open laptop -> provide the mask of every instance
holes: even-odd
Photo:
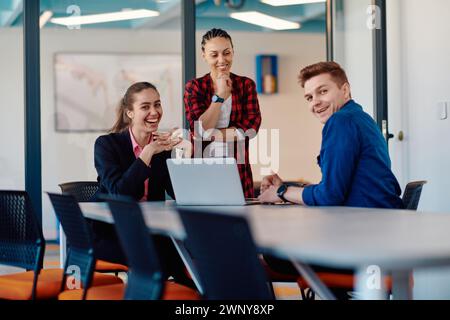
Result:
[[[255,200],[245,200],[243,191],[235,158],[197,158],[185,159],[167,159],[167,164],[176,199],[177,205],[191,205],[200,206],[204,205],[225,206],[239,206],[251,204],[258,204],[259,202]]]

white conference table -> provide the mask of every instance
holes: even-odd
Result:
[[[336,268],[352,269],[356,271],[355,287],[361,299],[386,299],[386,291],[376,272],[392,275],[392,293],[394,299],[412,299],[411,273],[413,269],[429,267],[450,266],[450,214],[441,214],[419,213],[414,211],[339,207],[321,207],[311,208],[293,205],[252,205],[239,207],[221,206],[184,207],[199,210],[203,210],[213,213],[235,214],[245,216],[248,220],[256,245],[263,251],[291,260],[302,275],[322,298],[329,299],[334,298],[331,292],[327,289],[307,264],[313,264]],[[185,232],[176,210],[177,206],[173,200],[164,202],[143,202],[141,206],[147,226],[153,232],[165,234],[180,240],[185,239]],[[79,203],[85,217],[109,223],[114,223],[106,203]]]

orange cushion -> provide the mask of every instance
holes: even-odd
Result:
[[[123,283],[122,279],[113,275],[104,274],[100,273],[94,272],[92,283],[91,282],[91,287],[96,286],[103,286],[115,284],[121,284]],[[70,279],[66,279],[69,281],[67,281],[65,290],[69,290],[68,287]],[[83,286],[81,283],[81,288],[83,288]]]
[[[95,272],[91,286],[102,286],[116,284],[123,284],[123,283],[122,279],[113,275],[104,274]]]
[[[30,300],[32,297],[32,290],[34,275],[34,271],[27,271],[29,272],[24,272],[2,275],[0,277],[0,299],[19,300]],[[36,294],[36,299],[45,299],[56,298],[60,291],[62,278],[62,269],[44,269],[39,273]]]
[[[112,285],[107,285],[89,288],[87,291],[86,300],[122,300],[124,295],[124,284],[116,284]],[[77,290],[67,290],[58,295],[58,300],[81,300],[83,292],[82,288]]]
[[[114,272],[128,272],[128,267],[124,265],[120,264],[113,263],[102,260],[97,260],[95,268],[96,271],[105,272],[105,271]]]
[[[0,276],[0,299],[19,300],[30,300],[32,296],[32,287],[34,275],[34,271],[28,271]],[[36,294],[36,299],[47,299],[56,298],[60,292],[63,273],[62,269],[44,269],[39,273]],[[115,276],[95,273],[92,286],[95,286],[122,283],[121,279]]]
[[[174,282],[166,281],[166,284],[162,300],[200,300],[200,296],[197,291],[186,286],[175,283]]]
[[[122,300],[125,292],[125,286],[122,284],[115,284],[117,285],[112,285],[93,287],[88,289],[86,297],[86,300]],[[166,284],[165,291],[162,298],[164,300],[199,300],[200,297],[196,291],[188,287],[167,281]],[[82,296],[83,290],[66,290],[58,296],[58,300],[81,300]]]

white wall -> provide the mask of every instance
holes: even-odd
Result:
[[[393,68],[396,63],[401,73],[401,78],[392,73],[389,78],[390,108],[398,111],[392,113],[393,121],[397,118],[402,118],[400,123],[405,127],[398,127],[405,131],[408,161],[407,166],[408,172],[406,177],[410,180],[425,179],[429,182],[424,188],[420,208],[425,211],[450,212],[450,198],[447,194],[450,187],[450,169],[447,165],[450,161],[450,144],[447,137],[450,136],[450,120],[438,120],[438,102],[443,101],[450,101],[450,91],[448,85],[450,81],[450,44],[447,40],[450,29],[448,14],[450,7],[450,2],[443,0],[435,0],[431,2],[425,2],[418,0],[399,1],[398,11],[401,15],[399,17],[397,41],[390,42],[393,47],[389,52],[397,52],[397,56],[390,55],[389,59]]]
[[[320,180],[320,169],[316,166],[315,157],[320,149],[320,138],[321,126],[307,111],[296,76],[302,66],[325,59],[325,39],[324,35],[232,33],[236,50],[233,72],[255,78],[255,55],[261,53],[273,53],[279,55],[280,94],[259,97],[263,120],[262,128],[280,128],[280,174],[287,179],[295,179],[302,178],[314,181]],[[96,180],[96,175],[93,158],[93,144],[99,133],[56,133],[54,129],[54,84],[53,57],[55,52],[80,52],[181,53],[181,32],[137,30],[65,30],[43,29],[41,33],[41,110],[43,191],[59,192],[58,183],[76,180]],[[0,55],[0,84],[1,102],[0,106],[2,114],[8,114],[8,118],[2,116],[0,131],[1,137],[9,137],[12,131],[17,138],[2,141],[2,152],[0,158],[0,164],[8,170],[7,178],[0,180],[0,188],[12,186],[16,188],[24,188],[17,182],[13,185],[6,179],[13,176],[15,181],[23,181],[23,97],[21,45],[21,30],[11,29],[0,29],[0,41],[2,48]],[[46,237],[54,238],[56,223],[53,212],[46,196],[43,197],[43,223]],[[255,181],[261,178],[259,165],[253,167]],[[206,72],[205,65],[199,60],[198,65],[199,75]],[[200,43],[202,32],[197,33],[197,42]],[[180,96],[180,113],[183,108]]]
[[[390,122],[395,133],[402,129],[405,133],[405,142],[393,141],[390,153],[394,155],[394,165],[405,181],[412,180],[428,180],[428,184],[424,187],[419,208],[421,211],[450,213],[450,199],[449,195],[450,185],[450,120],[437,120],[438,101],[450,101],[450,58],[450,44],[448,40],[450,29],[450,2],[446,0],[425,1],[421,0],[401,0],[396,3],[388,3],[389,83],[389,93]],[[415,298],[422,299],[450,299],[450,270],[422,270],[415,272]]]
[[[0,188],[5,189],[24,189],[25,184],[24,165],[24,107],[23,55],[23,44],[22,29],[12,30],[0,29],[0,108],[1,112],[0,121],[0,167],[2,171],[0,175]]]

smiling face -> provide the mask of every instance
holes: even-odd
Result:
[[[161,119],[163,113],[159,94],[156,90],[149,88],[136,93],[133,96],[133,111],[127,111],[127,115],[131,120],[131,126],[136,134],[142,133],[149,134],[157,131],[159,123]]]
[[[202,53],[203,58],[209,66],[213,77],[223,73],[229,74],[232,66],[234,51],[231,42],[227,38],[221,37],[216,37],[209,40],[205,43],[204,50]]]
[[[331,75],[327,73],[323,73],[313,77],[305,82],[304,86],[305,92],[305,97],[308,102],[309,109],[319,120],[324,125],[330,117],[336,112],[340,110],[351,98],[350,93],[350,87],[348,83],[344,83],[341,87],[334,81]]]

